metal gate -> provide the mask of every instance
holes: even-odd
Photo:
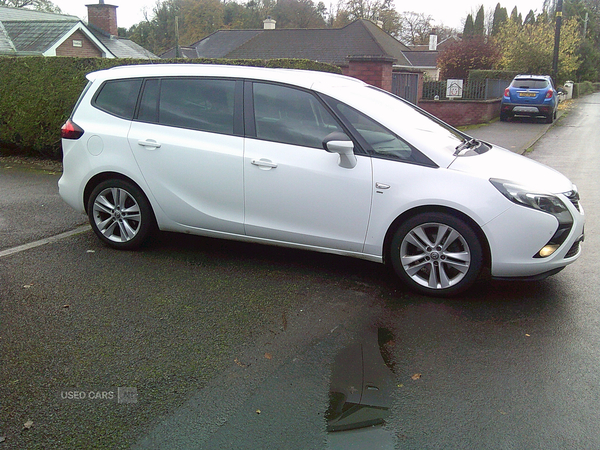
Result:
[[[414,104],[418,103],[417,102],[419,74],[414,73],[408,73],[394,72],[392,75],[392,93],[400,97],[405,99]]]

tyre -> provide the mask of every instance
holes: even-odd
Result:
[[[471,227],[462,220],[445,213],[424,213],[412,217],[398,227],[392,239],[390,247],[390,260],[395,273],[404,283],[417,292],[433,296],[450,296],[463,292],[475,282],[482,268],[483,254],[481,242]]]
[[[505,122],[508,120],[508,117],[507,113],[501,112],[500,115],[500,121]]]
[[[88,202],[88,217],[93,230],[98,237],[106,244],[117,249],[134,249],[143,244],[155,227],[155,219],[149,202],[141,190],[131,183],[123,180],[114,179],[102,182],[93,190]]]
[[[555,116],[554,118],[554,113],[550,113],[550,114],[546,116],[545,121],[546,123],[551,124],[553,123]]]

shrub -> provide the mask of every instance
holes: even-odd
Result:
[[[60,128],[69,116],[86,82],[87,73],[120,65],[137,64],[149,64],[149,60],[82,58],[56,57],[51,58],[39,57],[0,57],[0,144],[7,153],[19,153],[59,159],[61,155]],[[337,66],[302,59],[254,60],[210,59],[178,59],[176,60],[153,60],[151,64],[162,63],[190,63],[243,65],[269,67],[281,67],[342,73]]]

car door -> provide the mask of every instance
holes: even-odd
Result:
[[[248,82],[245,89],[246,111],[246,137],[244,157],[245,209],[245,231],[248,236],[362,253],[369,218],[372,196],[372,178],[370,157],[358,155],[356,167],[346,169],[340,165],[340,155],[324,151],[322,141],[329,133],[344,131],[321,101],[311,92],[292,87],[268,83]]]
[[[236,95],[241,96],[243,82],[227,79],[173,77],[146,80],[137,114],[128,135],[129,143],[144,178],[159,206],[169,218],[179,224],[191,227],[239,234],[243,234],[243,130],[241,98],[236,102]]]

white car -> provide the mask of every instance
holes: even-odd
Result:
[[[557,171],[503,149],[473,139],[392,94],[345,76],[307,71],[230,66],[181,64],[124,66],[88,74],[89,82],[62,131],[64,172],[59,182],[60,195],[71,207],[88,214],[93,230],[104,243],[119,249],[132,249],[143,243],[156,229],[314,250],[389,263],[402,281],[417,291],[430,295],[454,295],[470,287],[486,265],[494,278],[542,278],[556,273],[579,257],[585,219],[576,187]]]

